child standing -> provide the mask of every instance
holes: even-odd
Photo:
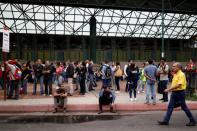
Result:
[[[146,64],[144,63],[142,63],[140,71],[140,78],[138,84],[137,91],[138,89],[138,94],[142,92],[143,94],[144,92],[144,90],[146,81],[146,77],[144,75],[144,68]]]

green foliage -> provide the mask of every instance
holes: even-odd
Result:
[[[195,101],[197,101],[197,93],[192,94],[194,95],[188,95],[186,96],[186,100]]]

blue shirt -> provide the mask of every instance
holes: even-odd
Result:
[[[149,65],[144,68],[144,73],[149,77],[152,79],[154,79],[155,81],[148,79],[147,80],[147,84],[155,84],[156,78],[157,68],[155,65]]]
[[[111,68],[108,64],[104,64],[101,71],[102,71],[102,79],[109,79],[111,78],[106,78],[105,74],[107,66],[108,67],[109,66]],[[112,68],[111,71],[112,73]]]

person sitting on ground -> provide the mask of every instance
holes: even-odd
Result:
[[[56,113],[58,109],[58,108],[63,109],[64,113],[68,110],[66,109],[67,105],[67,93],[65,87],[62,86],[64,85],[58,84],[60,85],[56,86],[56,92],[54,94],[54,112],[52,113]]]
[[[115,100],[115,96],[113,92],[110,90],[108,86],[103,86],[103,87],[100,92],[99,95],[99,108],[101,110],[97,113],[100,114],[103,112],[102,107],[102,105],[110,105],[110,112],[115,113],[115,111],[113,109],[113,105]]]

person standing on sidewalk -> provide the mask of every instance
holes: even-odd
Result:
[[[157,87],[160,89],[158,89],[161,94],[163,94],[163,98],[159,99],[162,100],[164,102],[168,102],[168,93],[163,91],[167,88],[167,86],[169,79],[168,77],[169,67],[166,62],[166,59],[165,58],[161,58],[159,67],[158,68],[158,74],[160,78],[159,79],[160,84],[159,85],[161,86]]]
[[[144,70],[144,74],[147,79],[146,84],[146,100],[145,104],[148,104],[149,106],[150,102],[150,98],[153,98],[153,105],[157,104],[156,103],[156,93],[155,84],[156,80],[157,68],[154,64],[153,66],[153,60],[151,59],[148,60],[149,65],[146,66]]]
[[[116,65],[115,62],[112,62],[111,68],[112,72],[111,81],[111,90],[112,88],[115,92],[116,89],[115,76]]]
[[[67,69],[66,68],[66,73],[68,78],[69,92],[68,94],[72,96],[74,92],[73,82],[74,70],[74,65],[71,63],[69,63]]]
[[[138,99],[136,97],[137,83],[139,79],[139,68],[134,64],[136,63],[131,63],[129,67],[129,70],[127,74],[128,74],[128,79],[129,93],[130,100],[133,101],[134,100],[135,101]],[[132,98],[132,94],[134,94],[134,99]]]
[[[123,74],[124,72],[123,79],[127,80],[126,81],[125,90],[125,92],[128,92],[129,91],[128,86],[128,74],[127,74],[130,64],[134,62],[132,60],[128,60],[128,62],[124,67]]]
[[[185,96],[186,84],[187,84],[185,75],[181,70],[182,65],[178,62],[177,62],[173,64],[173,68],[172,68],[174,73],[173,80],[172,78],[172,83],[170,88],[165,89],[165,92],[169,92],[172,91],[170,100],[166,114],[163,120],[164,121],[158,121],[158,124],[161,125],[168,125],[169,123],[170,118],[172,114],[174,108],[181,106],[182,109],[186,114],[190,121],[190,122],[185,125],[188,126],[195,126],[196,124],[196,122],[192,114],[186,104],[185,100]]]
[[[40,94],[43,95],[44,93],[43,87],[44,83],[44,77],[42,71],[43,73],[43,69],[44,67],[42,63],[41,59],[38,59],[33,66],[34,74],[34,82],[33,91],[33,95],[36,95],[37,89],[38,80],[40,83]]]
[[[45,66],[43,70],[44,78],[45,91],[45,95],[49,95],[52,96],[52,74],[53,76],[52,71],[52,67],[48,59],[45,63]]]
[[[102,84],[103,82],[102,87],[104,86],[111,87],[111,82],[112,74],[112,70],[109,64],[108,65],[108,61],[105,61],[105,63],[102,68],[102,82],[103,80]]]
[[[137,88],[138,94],[140,93],[144,93],[145,91],[146,78],[144,74],[144,69],[146,65],[145,61],[144,63],[142,63],[140,70],[139,68],[140,75]]]
[[[27,94],[27,90],[29,77],[31,76],[31,71],[28,65],[24,63],[23,62],[22,69],[22,74],[21,79],[22,85],[21,83],[22,87],[21,85],[22,89],[22,91],[26,96]]]
[[[15,60],[8,60],[7,62],[6,60],[6,65],[8,68],[8,74],[10,81],[10,87],[8,99],[12,99],[13,95],[13,92],[15,92],[15,94],[14,99],[18,100],[19,98],[19,82],[21,79],[22,72],[20,68],[17,66],[16,67],[17,63]]]
[[[122,70],[119,62],[117,62],[116,64],[115,75],[114,73],[115,77],[116,91],[116,93],[119,93],[120,89],[120,86],[119,81],[122,79],[123,75],[123,71]]]
[[[93,65],[93,61],[92,60],[90,61],[89,62],[87,69],[87,80],[89,84],[88,85],[88,91],[92,91],[96,89],[93,88],[94,76]]]
[[[86,63],[84,62],[82,62],[79,72],[79,77],[80,89],[80,93],[81,95],[85,95],[86,91],[86,84],[85,86],[86,78],[86,71],[87,73]]]

